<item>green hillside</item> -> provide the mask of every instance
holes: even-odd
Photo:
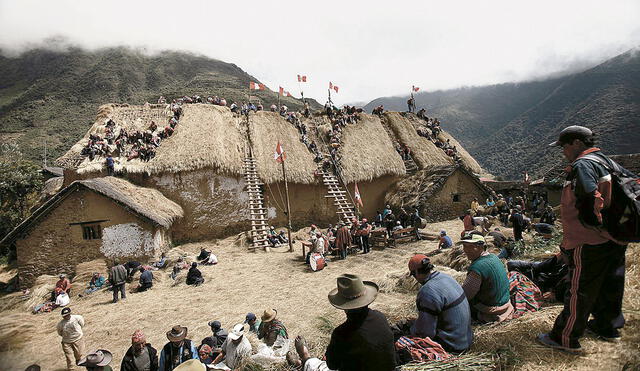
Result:
[[[93,122],[99,106],[106,103],[118,103],[141,104],[145,102],[156,102],[160,95],[170,98],[186,95],[216,95],[227,98],[227,102],[247,100],[249,81],[260,82],[235,65],[206,57],[180,52],[164,52],[152,56],[127,48],[110,48],[93,51],[71,48],[64,52],[36,49],[28,51],[17,57],[0,56],[0,141],[4,143],[16,142],[27,157],[41,163],[46,142],[49,159],[54,159],[70,148],[86,131]],[[261,98],[264,103],[271,104],[277,102],[277,93],[268,90],[251,93]],[[301,106],[301,101],[291,98],[282,98],[287,106],[297,109]]]
[[[559,150],[545,146],[556,138],[560,130],[569,125],[583,125],[594,129],[600,136],[600,144],[604,151],[613,154],[635,153],[640,150],[640,69],[640,54],[630,51],[586,71],[558,78],[541,81],[467,88],[416,94],[417,107],[427,107],[429,116],[440,117],[444,128],[458,138],[469,152],[490,172],[507,178],[518,179],[525,170],[538,177],[562,159]],[[406,110],[406,97],[377,98],[365,107],[368,111],[380,103],[390,110]]]

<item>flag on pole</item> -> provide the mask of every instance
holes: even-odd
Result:
[[[274,155],[274,159],[279,163],[282,163],[286,159],[286,155],[279,141],[278,141]]]
[[[354,196],[356,204],[359,204],[361,208],[362,206],[363,208],[363,204],[360,193],[358,188],[357,183],[355,183]]]
[[[266,88],[264,84],[257,83],[253,82],[250,82],[250,89],[253,90],[265,90]]]
[[[420,88],[415,86],[412,86],[412,91],[414,92],[418,92]]]
[[[336,93],[338,93],[338,88],[339,90],[338,86],[334,85],[333,88]]]
[[[283,96],[291,97],[291,94],[287,91],[283,90],[285,89],[281,87],[279,87],[279,94]]]
[[[305,75],[298,75],[297,74],[298,82],[307,82],[307,76]]]
[[[339,89],[337,85],[335,85],[331,83],[333,82],[329,82],[329,89],[333,89],[337,94]]]
[[[329,82],[329,89],[333,89],[333,85],[332,82]]]

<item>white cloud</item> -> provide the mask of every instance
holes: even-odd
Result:
[[[203,1],[178,2],[172,1],[64,1],[0,0],[0,46],[19,48],[55,35],[65,36],[72,42],[90,48],[119,45],[144,46],[153,50],[166,49],[188,50],[236,64],[265,83],[274,90],[280,86],[297,93],[296,74],[303,73],[309,76],[305,94],[324,102],[329,80],[340,86],[340,93],[334,96],[336,102],[365,101],[381,96],[407,94],[412,84],[431,90],[538,78],[576,66],[601,61],[640,44],[640,3],[636,0],[620,0],[612,2],[576,0],[524,2],[520,1],[419,1],[411,2],[367,1],[326,1],[313,3],[289,0],[274,2],[257,1],[235,2]]]

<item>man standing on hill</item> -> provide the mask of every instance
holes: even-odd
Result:
[[[523,216],[521,212],[522,209],[520,205],[516,205],[516,207],[512,210],[512,214],[509,218],[509,220],[512,224],[514,237],[515,241],[521,241],[524,239],[522,234],[526,224]]]
[[[62,338],[62,348],[65,355],[68,370],[73,370],[78,361],[82,358],[84,350],[83,330],[82,329],[85,323],[83,317],[80,315],[71,315],[71,309],[67,307],[63,309],[61,313],[63,318],[57,325],[57,332]]]
[[[108,279],[112,286],[113,294],[113,303],[118,302],[118,294],[119,292],[122,299],[126,299],[125,285],[128,275],[127,270],[121,263],[120,265],[118,261],[114,261],[114,264],[109,273],[109,277]]]
[[[610,160],[595,147],[595,136],[590,129],[580,126],[570,126],[561,131],[558,141],[551,144],[561,146],[564,155],[571,164],[567,169],[568,175],[565,182],[561,198],[561,215],[563,227],[563,240],[561,244],[561,251],[568,262],[570,280],[568,289],[564,299],[564,308],[557,318],[552,329],[549,333],[538,335],[537,339],[544,345],[574,353],[582,351],[579,340],[586,328],[605,341],[618,341],[620,337],[619,329],[623,327],[625,321],[622,311],[622,305],[625,277],[625,256],[626,246],[616,242],[603,227],[603,212],[612,202],[612,190],[611,175],[603,165],[593,160],[583,157],[587,155],[596,156],[610,164]],[[591,313],[595,319],[589,321]]]

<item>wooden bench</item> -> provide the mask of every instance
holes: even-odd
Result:
[[[409,241],[417,240],[414,227],[408,227],[392,232],[391,241],[394,247],[398,243],[411,242]]]
[[[384,248],[388,246],[390,240],[387,233],[386,229],[374,229],[376,230],[372,230],[369,238],[369,242],[372,247],[382,247]]]

